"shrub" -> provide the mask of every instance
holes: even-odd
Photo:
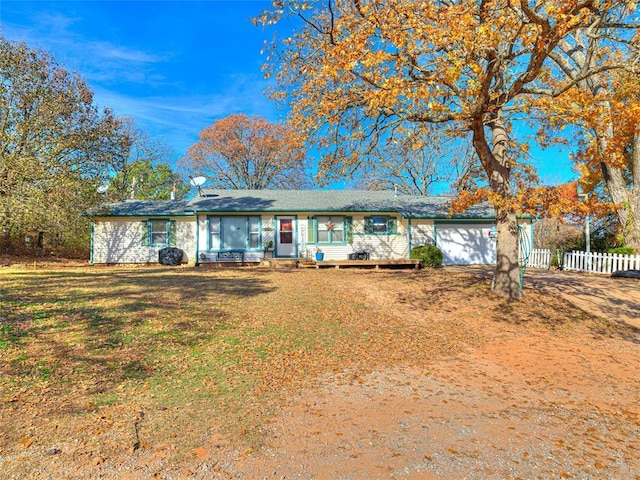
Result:
[[[631,247],[617,247],[608,250],[608,253],[613,254],[626,254],[631,255],[635,254],[635,250]]]
[[[426,245],[424,246],[417,246],[412,248],[410,256],[413,259],[420,259],[420,266],[425,267],[437,268],[442,266],[443,258],[442,252],[437,246],[431,245]]]

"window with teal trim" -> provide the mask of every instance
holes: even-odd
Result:
[[[365,234],[380,235],[393,235],[397,234],[397,220],[395,217],[385,216],[369,216],[365,218],[365,226],[364,230]]]
[[[146,220],[142,222],[142,235],[141,246],[159,247],[174,246],[176,238],[176,226],[175,221],[163,219]]]
[[[209,236],[209,249],[213,251],[226,250],[246,250],[261,249],[261,220],[259,216],[208,216]]]
[[[168,221],[150,221],[151,246],[164,246],[168,245],[169,232],[168,231]]]
[[[341,244],[345,242],[345,220],[343,216],[318,216],[316,219],[317,236],[316,234],[317,243],[321,243],[332,244],[332,243]]]

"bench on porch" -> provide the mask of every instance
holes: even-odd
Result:
[[[240,263],[243,267],[245,263],[244,251],[224,251],[220,252],[217,252],[215,256],[215,266],[217,267],[219,263],[224,262],[229,262]]]
[[[219,263],[227,262],[240,263],[240,265],[244,266],[244,252],[240,250],[237,251],[233,250],[228,250],[230,251],[212,253],[210,255],[203,253],[200,254],[200,261],[203,262],[208,258],[213,257],[213,261],[217,267]]]

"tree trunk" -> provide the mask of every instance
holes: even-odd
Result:
[[[496,208],[496,227],[498,235],[496,248],[497,252],[497,259],[493,287],[495,291],[510,300],[518,300],[522,297],[520,273],[520,267],[518,261],[518,232],[516,214],[506,209]]]
[[[506,153],[508,137],[501,115],[497,114],[490,123],[492,138],[492,144],[490,148],[484,132],[485,126],[482,119],[475,119],[472,124],[474,146],[484,167],[488,177],[491,190],[505,200],[506,206],[495,206],[496,214],[496,228],[498,236],[496,245],[497,259],[494,279],[492,288],[497,293],[511,301],[521,300],[522,296],[520,276],[520,270],[518,262],[518,235],[516,215],[510,203],[513,198],[513,194],[510,183],[511,175],[511,169]]]
[[[632,156],[632,171],[634,183],[634,188],[628,188],[622,169],[610,165],[604,162],[600,164],[604,180],[612,201],[619,206],[616,214],[623,237],[624,244],[638,250],[640,246],[640,235],[637,216],[639,212],[637,207],[640,200],[636,194],[638,190],[636,186],[638,179],[635,175],[640,168],[635,162],[640,162],[636,149],[640,147],[640,139],[637,133],[634,138]],[[614,134],[614,125],[609,121],[606,130],[598,134],[598,147],[600,151],[600,155],[604,158],[610,140]],[[605,102],[605,107],[611,108],[609,102]]]
[[[632,145],[632,151],[631,168],[633,183],[629,197],[629,228],[624,231],[625,239],[625,244],[635,249],[636,253],[640,255],[640,124],[635,129]]]
[[[3,218],[0,224],[0,252],[8,252],[10,249],[11,243],[10,230],[8,220]]]
[[[8,172],[3,172],[4,173],[0,178],[0,252],[8,251],[11,245],[11,227],[10,216],[11,210],[9,206],[9,176]],[[2,159],[3,163],[6,160]]]
[[[640,211],[640,189],[637,184],[638,182],[634,177],[634,186],[629,190],[621,169],[613,167],[605,163],[601,163],[603,177],[612,200],[616,204],[621,207],[616,211],[616,216],[620,225],[624,245],[634,248],[636,251],[640,251],[640,219],[637,218]]]

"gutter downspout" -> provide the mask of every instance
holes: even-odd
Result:
[[[411,258],[412,242],[412,225],[411,218],[409,218],[408,221],[408,248],[409,246],[408,258]]]
[[[194,210],[195,222],[195,266],[199,266],[199,225],[198,214],[196,210]]]
[[[94,263],[94,223],[93,218],[90,222],[90,259],[89,261],[92,266]]]

